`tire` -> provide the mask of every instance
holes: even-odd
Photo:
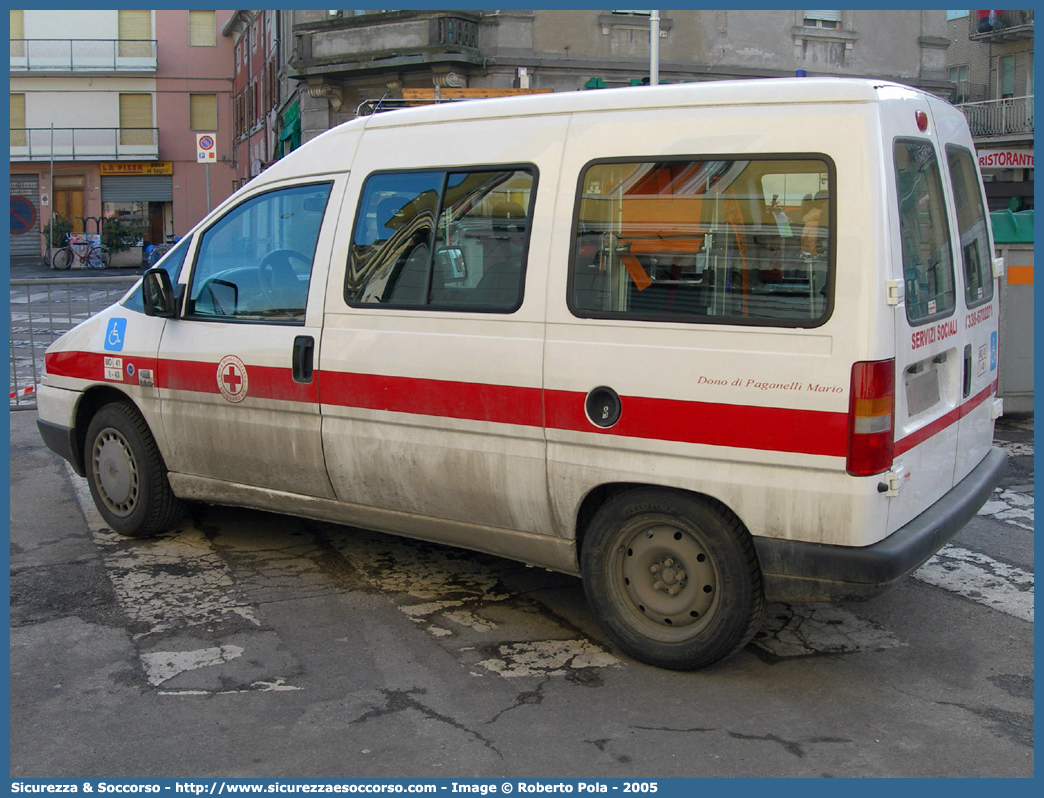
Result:
[[[181,504],[171,491],[165,466],[154,439],[145,421],[134,407],[123,401],[102,406],[88,425],[85,449],[87,478],[92,496],[101,515],[114,531],[129,537],[147,537],[169,529],[181,514]]]
[[[57,270],[66,270],[70,268],[75,258],[74,254],[70,248],[66,247],[56,251],[52,259],[52,265]]]
[[[111,255],[108,249],[101,247],[93,247],[88,254],[86,263],[87,267],[95,269],[103,269],[108,267],[111,262]]]
[[[717,503],[666,490],[642,488],[620,493],[598,509],[584,537],[581,556],[584,589],[589,603],[602,628],[621,649],[638,660],[662,667],[683,670],[700,668],[725,659],[746,645],[762,625],[766,609],[760,570],[752,540],[738,519]]]

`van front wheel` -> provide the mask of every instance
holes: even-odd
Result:
[[[637,489],[617,495],[598,510],[584,538],[581,559],[585,594],[600,624],[618,646],[635,658],[660,667],[695,670],[731,656],[749,642],[764,621],[765,603],[760,570],[751,538],[738,519],[712,502],[665,490]]]
[[[113,530],[126,536],[143,537],[161,532],[174,523],[180,512],[180,504],[171,491],[164,463],[148,426],[136,409],[128,403],[117,402],[103,406],[94,416],[88,426],[86,445],[86,473],[91,494],[102,517]]]

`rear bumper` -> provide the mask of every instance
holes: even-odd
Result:
[[[985,503],[999,483],[1006,467],[1007,453],[995,446],[973,471],[926,511],[880,542],[866,547],[849,547],[761,538],[755,538],[754,542],[762,569],[767,599],[771,601],[831,601],[870,598],[884,591],[920,566],[960,531]]]

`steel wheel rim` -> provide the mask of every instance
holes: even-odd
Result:
[[[92,463],[96,486],[100,497],[106,508],[115,515],[121,517],[129,516],[138,505],[140,485],[139,470],[130,444],[120,432],[112,428],[106,428],[97,437],[94,445]]]
[[[644,520],[622,530],[610,566],[615,601],[623,607],[631,621],[644,635],[662,642],[682,642],[696,636],[711,622],[720,604],[720,574],[701,537],[696,530],[671,519]]]

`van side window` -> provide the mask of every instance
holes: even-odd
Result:
[[[987,229],[987,219],[982,199],[979,180],[972,155],[966,148],[947,146],[947,160],[956,206],[964,273],[966,303],[968,307],[989,301],[993,294],[992,254],[990,250]]]
[[[202,234],[195,262],[186,311],[187,317],[233,321],[262,321],[303,324],[309,284],[318,237],[332,183],[322,183],[279,189],[249,198],[228,212]]]
[[[949,228],[939,166],[934,147],[928,141],[899,139],[894,144],[896,184],[899,209],[899,223],[905,284],[907,318],[911,322],[919,322],[934,317],[951,314],[955,306],[955,288]]]
[[[511,312],[521,305],[530,208],[535,180],[531,169],[381,173],[370,176],[364,185],[350,251],[344,299],[352,306],[381,305],[393,307]]]
[[[568,302],[575,316],[690,322],[810,327],[825,322],[831,308],[835,238],[833,168],[826,156],[771,156],[755,160],[727,159],[606,162],[589,164],[581,176]]]

